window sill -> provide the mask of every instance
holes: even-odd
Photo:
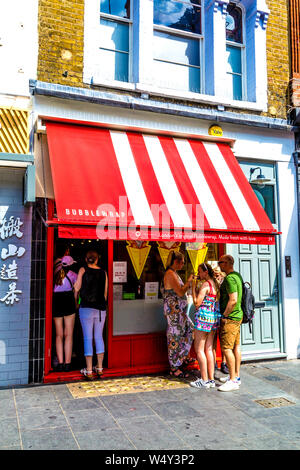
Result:
[[[195,102],[234,108],[245,109],[263,112],[267,112],[267,103],[252,102],[246,101],[231,100],[225,97],[220,97],[213,95],[207,95],[199,93],[195,93],[191,92],[164,88],[158,86],[145,84],[137,83],[135,87],[135,90],[142,93],[147,93],[163,97],[174,98]]]
[[[220,97],[213,95],[208,95],[186,91],[165,88],[154,85],[116,81],[112,80],[112,81],[103,80],[93,76],[92,85],[110,88],[149,94],[167,98],[177,99],[189,101],[197,103],[203,103],[216,106],[217,105],[232,108],[262,112],[267,112],[267,103],[232,100],[225,97]],[[92,84],[90,79],[84,79],[84,83]]]

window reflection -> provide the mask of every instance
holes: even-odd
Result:
[[[124,18],[130,18],[130,0],[101,0],[100,3],[100,9],[101,13],[104,13],[113,15],[118,16]]]
[[[275,224],[276,223],[275,218],[274,195],[274,187],[271,185],[267,185],[251,184],[252,187],[258,199],[265,211],[269,218],[271,222],[271,223]]]
[[[154,0],[154,24],[161,25],[180,30],[201,34],[201,0],[196,0],[183,2],[174,0]]]
[[[160,84],[168,88],[181,89],[194,92],[200,92],[200,58],[199,41],[194,39],[156,31],[154,33],[154,55],[156,75],[160,77]]]
[[[226,39],[229,41],[233,41],[239,43],[243,43],[242,32],[242,13],[241,9],[234,4],[230,2],[227,8],[226,25]]]

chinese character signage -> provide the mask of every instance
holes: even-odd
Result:
[[[0,258],[1,256],[0,275],[1,289],[0,298],[0,302],[6,305],[12,306],[16,303],[20,301],[20,297],[22,294],[22,290],[18,288],[18,282],[19,276],[18,272],[19,268],[18,263],[19,258],[25,254],[26,250],[21,244],[22,244],[21,240],[23,236],[22,228],[23,223],[19,217],[11,216],[8,218],[4,216],[0,221],[0,238],[4,243],[7,242],[7,246],[1,247]],[[4,296],[3,293],[3,286],[4,288]]]

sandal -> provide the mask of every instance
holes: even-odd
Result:
[[[88,371],[85,367],[84,369],[81,369],[80,371],[84,376],[87,380],[93,380],[93,373],[92,371]]]
[[[101,377],[103,374],[103,368],[100,368],[95,366],[93,369],[96,373],[98,377]]]
[[[175,377],[175,378],[184,379],[189,377],[189,374],[180,370],[179,368],[172,368],[169,373],[169,375]],[[177,375],[176,372],[179,372]]]
[[[183,365],[186,366],[195,364],[197,361],[196,359],[189,357],[190,358],[186,358],[183,362]]]

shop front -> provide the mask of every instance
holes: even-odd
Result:
[[[131,129],[121,130],[102,125],[47,119],[46,123],[47,141],[54,193],[53,199],[48,198],[47,217],[47,255],[44,382],[78,380],[83,358],[79,324],[74,331],[74,352],[73,371],[65,373],[53,372],[54,352],[52,317],[53,263],[58,247],[64,246],[77,262],[76,270],[83,264],[86,251],[92,246],[100,255],[100,264],[108,273],[108,300],[105,336],[106,352],[104,363],[104,376],[112,376],[160,372],[168,369],[163,303],[160,287],[170,250],[175,249],[185,253],[185,268],[179,273],[184,281],[204,261],[214,263],[222,253],[232,251],[247,281],[255,280],[247,276],[257,276],[253,269],[246,271],[246,262],[240,263],[240,251],[250,254],[256,249],[256,259],[261,259],[259,275],[263,283],[266,270],[265,255],[275,249],[278,230],[254,191],[232,151],[234,140],[210,137],[203,137],[147,132]],[[257,308],[267,312],[265,295],[265,305],[259,304]],[[252,339],[245,336],[245,343],[251,343]],[[218,348],[216,360],[220,361],[220,352]],[[189,312],[192,319],[193,309],[190,305]]]

